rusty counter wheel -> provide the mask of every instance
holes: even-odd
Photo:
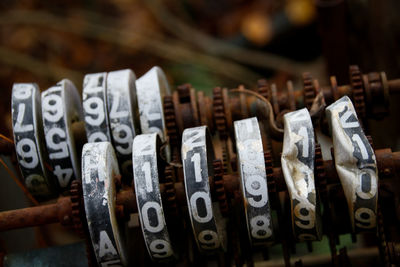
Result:
[[[303,88],[304,102],[304,106],[309,110],[311,109],[313,102],[316,96],[316,89],[314,85],[313,79],[310,73],[306,72],[307,73],[303,73]]]
[[[229,210],[229,208],[226,194],[225,190],[223,177],[224,173],[224,169],[222,161],[218,159],[213,160],[214,176],[214,190],[218,200],[222,216],[228,216]]]
[[[72,218],[74,230],[82,237],[84,237],[85,232],[84,230],[83,223],[85,220],[85,215],[83,205],[83,195],[81,182],[77,180],[74,180],[71,184],[70,190],[72,206]]]
[[[172,96],[167,95],[169,96],[164,96],[164,101],[163,105],[164,113],[166,124],[167,134],[169,138],[169,141],[172,146],[178,146],[180,142],[179,134],[176,121],[176,116]]]
[[[362,77],[361,71],[357,65],[351,65],[349,68],[350,82],[352,89],[352,97],[355,109],[356,109],[357,115],[361,117],[361,118],[365,118],[366,112],[365,99],[365,95]]]
[[[225,110],[223,94],[223,89],[220,87],[215,87],[213,90],[213,107],[215,122],[216,127],[222,139],[226,139],[228,136],[227,121],[225,113],[226,113]]]
[[[92,267],[96,266],[96,259],[90,238],[88,229],[86,223],[86,218],[84,209],[83,198],[83,194],[81,181],[77,180],[73,180],[71,184],[70,191],[71,198],[72,216],[73,227],[77,234],[85,240],[86,255],[88,262],[88,267]]]
[[[174,185],[174,179],[175,181],[174,172],[174,167],[172,166],[166,166],[165,170],[164,171],[164,177],[165,181],[164,185],[165,187],[165,194],[166,198],[165,202],[166,206],[166,209],[171,215],[176,216],[178,215],[178,211],[176,197],[176,191]]]

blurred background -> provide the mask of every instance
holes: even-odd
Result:
[[[179,1],[165,0],[149,0],[135,1],[121,0],[99,1],[87,0],[77,1],[1,0],[0,5],[0,43],[1,133],[12,137],[10,118],[11,87],[14,82],[36,82],[43,91],[63,78],[70,78],[81,91],[83,78],[86,73],[109,71],[131,67],[138,78],[156,64],[164,69],[173,88],[182,83],[191,83],[194,88],[204,91],[210,95],[214,86],[234,88],[241,84],[250,89],[254,88],[258,79],[266,78],[274,81],[278,88],[284,88],[288,79],[293,80],[296,89],[302,88],[301,74],[307,70],[324,85],[329,84],[329,75],[337,75],[338,84],[348,84],[348,69],[350,64],[358,64],[364,73],[372,71],[386,71],[388,79],[400,77],[400,20],[398,16],[400,1],[394,0],[321,0],[317,1],[307,0],[183,0]],[[0,200],[2,210],[26,207],[25,199],[7,175],[1,175]],[[6,232],[0,237],[7,241],[9,250],[24,249],[20,240],[29,248],[34,240],[32,231],[20,230],[20,236],[14,239]],[[386,134],[399,132],[399,124],[381,124],[377,126],[387,128]],[[394,142],[392,149],[399,145]]]

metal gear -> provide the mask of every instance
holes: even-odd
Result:
[[[180,141],[178,129],[177,125],[175,112],[173,100],[172,96],[167,95],[169,96],[164,96],[164,101],[163,106],[165,119],[167,134],[169,138],[169,141],[170,145],[174,147],[179,146]]]
[[[164,182],[165,189],[166,201],[166,205],[167,209],[171,215],[176,216],[178,215],[178,211],[176,199],[176,192],[174,184],[174,167],[172,166],[166,166],[165,171],[164,169],[165,184]]]
[[[381,209],[379,204],[378,203],[377,220],[377,225],[379,244],[378,243],[379,250],[385,267],[386,266],[390,266],[390,252],[387,243],[385,235],[383,218]]]
[[[213,107],[215,122],[215,124],[221,138],[221,139],[225,139],[228,137],[227,122],[225,114],[225,111],[223,97],[223,89],[220,87],[215,87],[213,90]]]
[[[307,73],[303,73],[303,85],[304,103],[305,107],[309,110],[311,109],[312,105],[317,93],[314,85],[312,76],[310,73],[306,72]]]
[[[88,266],[93,267],[91,266],[96,266],[95,262],[97,261],[95,257],[94,252],[87,227],[88,226],[82,222],[85,222],[85,214],[83,200],[83,196],[82,185],[79,180],[75,180],[71,182],[70,192],[70,196],[72,204],[71,203],[72,211],[72,218],[74,230],[78,233],[79,236],[84,238],[85,242],[86,251],[86,255],[88,262]]]
[[[324,161],[323,161],[321,148],[319,143],[315,143],[315,172],[317,184],[321,198],[324,199],[327,197],[327,185],[326,174],[324,166]]]
[[[277,195],[276,183],[273,176],[273,161],[272,156],[269,150],[268,149],[265,153],[264,151],[264,156],[265,168],[267,176],[267,181],[268,191],[271,196],[271,202],[272,206],[276,207],[277,204],[278,206],[278,203],[275,203],[277,199]]]
[[[218,159],[213,160],[214,176],[214,180],[213,178],[214,184],[214,190],[218,199],[221,212],[223,216],[227,216],[229,211],[229,209],[225,190],[223,177],[224,171],[224,169],[222,161]]]
[[[71,184],[70,190],[72,211],[72,218],[74,230],[82,237],[84,236],[83,219],[84,221],[83,200],[83,195],[81,182],[77,180],[74,180]]]
[[[352,95],[354,106],[359,117],[364,118],[366,114],[365,94],[364,90],[362,74],[358,66],[356,65],[351,65],[349,68],[350,79],[350,83],[352,88]]]

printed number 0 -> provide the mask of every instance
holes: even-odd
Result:
[[[155,233],[160,232],[164,227],[163,221],[162,220],[162,216],[161,207],[158,202],[150,201],[145,203],[142,207],[142,211],[143,221],[144,228],[150,232]],[[150,224],[150,220],[148,214],[148,213],[150,209],[154,209],[156,214],[157,222],[158,223],[154,226]]]
[[[204,223],[208,222],[213,218],[211,209],[212,207],[211,201],[208,193],[199,191],[200,192],[195,192],[190,198],[190,203],[192,210],[193,218],[200,223]],[[197,203],[201,198],[204,202],[204,203],[206,210],[206,214],[204,217],[200,217],[198,212]]]

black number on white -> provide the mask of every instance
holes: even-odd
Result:
[[[83,86],[83,91],[82,95],[83,101],[83,108],[85,121],[85,125],[88,142],[92,142],[111,141],[110,126],[109,128],[108,115],[106,101],[106,83],[107,73],[97,73],[95,74],[87,74],[84,79]]]
[[[266,175],[263,148],[258,122],[256,118],[251,118],[233,122],[234,126],[239,169],[241,180],[241,185],[246,214],[247,227],[250,241],[254,245],[271,242],[273,233],[271,214],[268,198],[267,178]]]
[[[14,84],[12,91],[12,115],[14,139],[17,157],[22,174],[26,185],[30,192],[37,197],[48,198],[56,193],[55,184],[52,178],[49,174],[44,166],[45,154],[42,146],[44,138],[40,106],[40,99],[39,90],[36,84],[30,84]]]
[[[72,132],[71,125],[74,122],[83,120],[83,114],[79,95],[77,90],[71,81],[64,79],[52,87],[42,93],[42,105],[43,123],[47,149],[49,154],[50,161],[53,168],[53,174],[57,177],[59,185],[63,189],[67,188],[71,181],[80,177],[80,167],[75,146],[74,137]]]
[[[125,252],[123,236],[118,225],[115,214],[115,199],[116,197],[114,176],[119,175],[118,165],[113,148],[109,142],[100,142],[98,143],[88,143],[83,147],[82,156],[82,182],[85,210],[91,239],[97,260],[99,266],[126,266],[127,257]]]
[[[168,95],[170,91],[168,83],[164,73],[160,67],[154,67],[136,81],[137,94],[140,117],[140,120],[142,133],[159,133],[162,141],[165,141],[166,130],[165,125],[162,102],[163,95]]]
[[[332,130],[336,170],[343,185],[345,195],[348,203],[353,229],[357,232],[375,228],[376,224],[377,201],[378,195],[377,185],[378,183],[377,164],[374,152],[366,137],[358,120],[355,110],[351,101],[346,95],[329,106],[326,110]]]
[[[224,220],[221,218],[218,203],[212,203],[209,182],[209,178],[212,174],[212,168],[209,164],[213,161],[214,153],[210,137],[206,126],[185,129],[183,133],[182,140],[182,148],[181,152],[182,156],[184,174],[185,186],[189,212],[193,230],[198,246],[201,251],[211,251],[225,247],[224,240],[225,233],[223,229]]]
[[[281,159],[281,163],[284,176],[291,200],[292,225],[294,230],[294,234],[297,239],[301,241],[310,240],[320,240],[322,232],[321,230],[320,213],[318,209],[314,176],[315,145],[313,125],[308,110],[304,108],[284,115],[284,136],[283,149]]]
[[[134,183],[140,219],[145,242],[151,258],[156,261],[159,260],[173,259],[173,252],[164,216],[159,185],[157,160],[158,146],[160,142],[157,133],[151,134],[144,134],[136,136],[133,142],[133,160]]]
[[[138,121],[136,117],[137,113],[135,78],[134,74],[130,69],[109,72],[107,76],[107,102],[112,138],[113,142],[121,169],[124,178],[132,177],[132,144],[134,136],[138,133],[136,125]]]

